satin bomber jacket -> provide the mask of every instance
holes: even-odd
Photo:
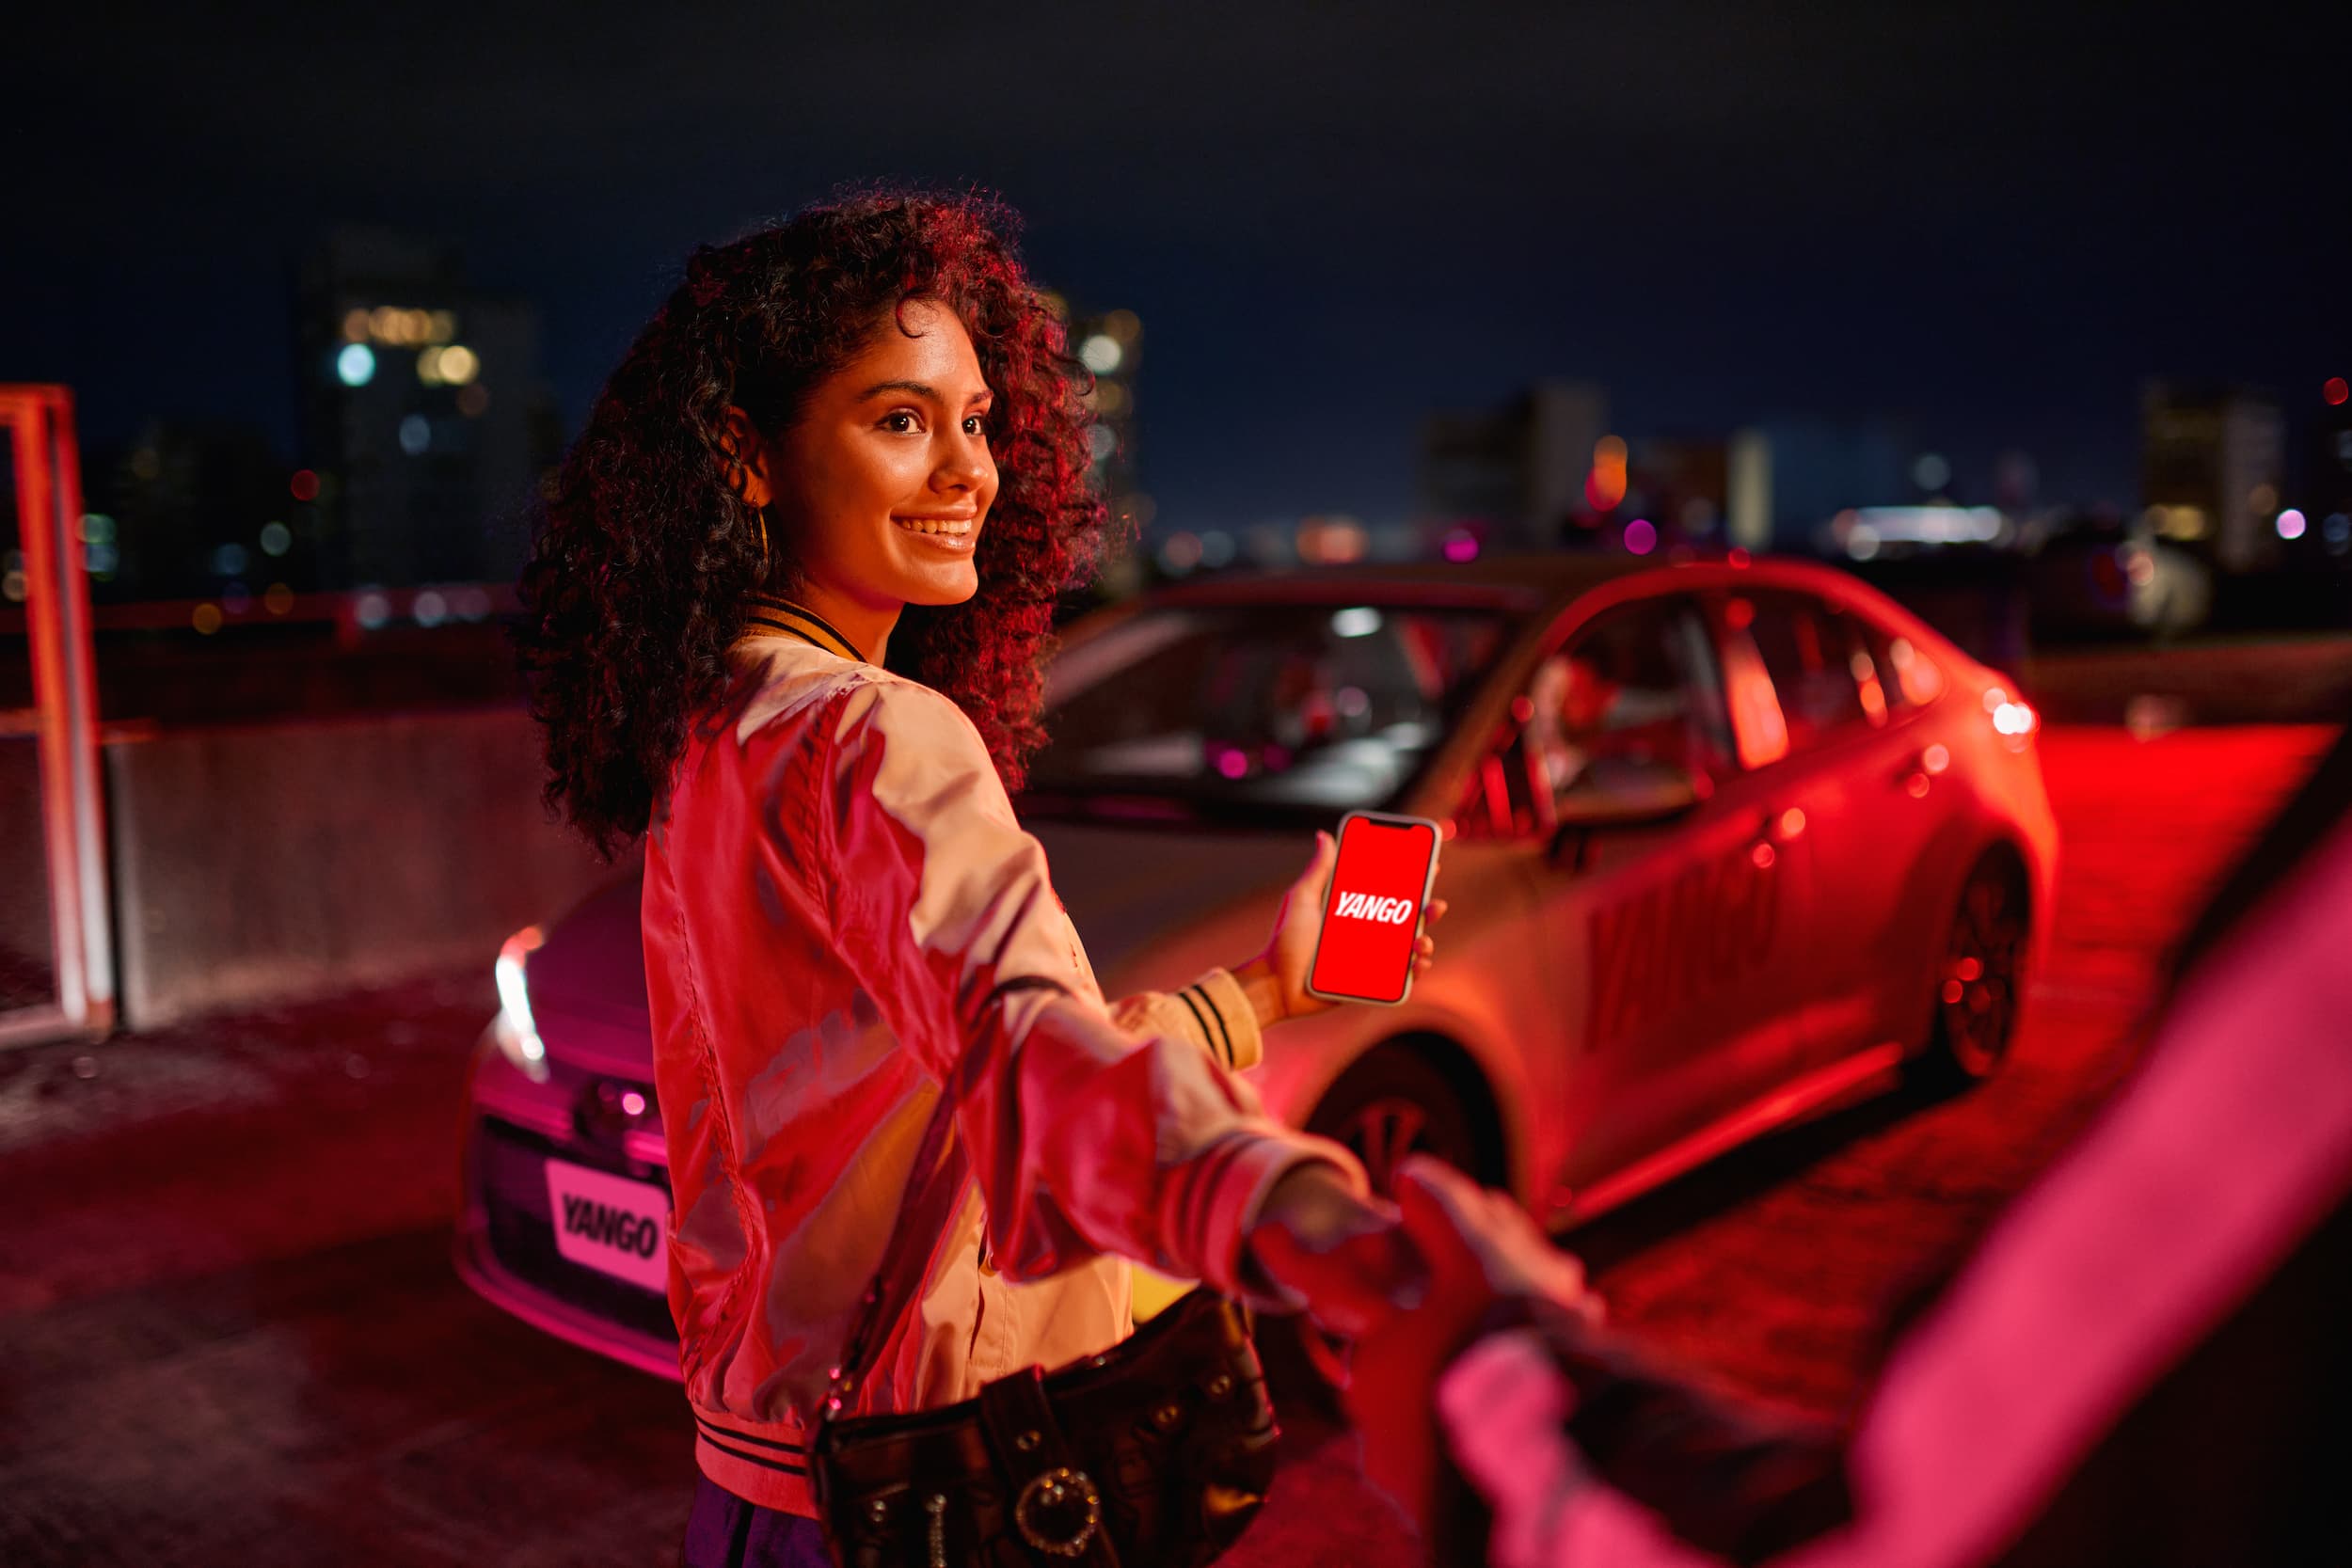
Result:
[[[1033,1363],[1051,1369],[1109,1348],[1131,1333],[1129,1257],[1276,1310],[1297,1307],[1242,1275],[1243,1237],[1275,1180],[1302,1160],[1327,1159],[1361,1186],[1362,1171],[1343,1146],[1282,1127],[1236,1073],[1260,1058],[1260,1032],[1237,981],[1215,969],[1176,993],[1143,992],[1106,1005],[1035,839],[1020,829],[979,733],[947,697],[869,664],[821,620],[763,600],[727,657],[741,680],[717,716],[694,726],[646,835],[642,919],[656,1076],[673,1186],[668,1289],[703,1473],[747,1501],[809,1515],[805,1431],[902,1208],[908,1226],[849,1415],[937,1408]],[[956,1159],[912,1170],[941,1095],[952,1096]]]

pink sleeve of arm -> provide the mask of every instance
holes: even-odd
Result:
[[[955,1100],[958,1132],[988,1206],[992,1242],[1001,1266],[1015,1278],[1045,1275],[1086,1255],[1115,1252],[1275,1309],[1297,1306],[1244,1278],[1243,1239],[1266,1194],[1282,1174],[1303,1161],[1328,1161],[1363,1188],[1362,1170],[1342,1146],[1289,1130],[1263,1115],[1252,1093],[1188,1037],[1122,1029],[1073,954],[1041,845],[1020,828],[977,731],[946,698],[911,682],[866,684],[838,700],[822,816],[832,837],[832,902],[840,947],[883,1020]]]
[[[1575,1394],[1539,1335],[1522,1330],[1491,1335],[1456,1358],[1439,1381],[1437,1402],[1450,1453],[1494,1513],[1488,1557],[1495,1568],[1713,1568],[1726,1561],[1677,1541],[1655,1514],[1592,1476],[1565,1430]]]

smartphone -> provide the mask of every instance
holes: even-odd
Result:
[[[1353,811],[1341,820],[1335,863],[1306,990],[1318,998],[1395,1006],[1409,994],[1416,943],[1437,870],[1440,828],[1428,819]]]

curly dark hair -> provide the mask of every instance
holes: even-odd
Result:
[[[1009,790],[1021,787],[1026,759],[1042,741],[1041,660],[1049,648],[1056,598],[1088,580],[1107,545],[1105,507],[1089,480],[1089,375],[1069,354],[1061,318],[1027,278],[1013,245],[1019,218],[993,198],[867,188],[690,256],[684,278],[612,373],[536,511],[513,635],[534,718],[545,729],[546,806],[585,835],[607,863],[644,831],[699,715],[723,705],[731,673],[723,653],[743,628],[743,597],[755,589],[790,596],[797,579],[788,537],[763,542],[763,515],[725,483],[724,413],[734,404],[771,440],[796,419],[806,395],[914,298],[938,302],[961,320],[996,403],[990,421],[1000,488],[977,547],[977,594],[961,606],[908,608],[890,640],[889,665],[949,696],[976,723]]]

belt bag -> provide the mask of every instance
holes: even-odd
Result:
[[[1246,1307],[1214,1291],[1198,1288],[1113,1349],[1047,1374],[1036,1366],[985,1385],[977,1398],[931,1411],[836,1419],[859,1375],[906,1223],[904,1206],[819,1412],[811,1454],[811,1486],[832,1555],[843,1568],[1030,1568],[1072,1562],[1100,1568],[1201,1568],[1237,1539],[1262,1506],[1275,1469],[1277,1427]],[[950,1112],[944,1098],[914,1167],[914,1181],[933,1171]]]
[[[1200,1568],[1237,1539],[1260,1509],[1273,1476],[1277,1429],[1244,1307],[1214,1292],[1197,1289],[1113,1350],[1046,1375],[1036,1366],[987,1385],[977,1398],[933,1411],[848,1419],[822,1425],[811,1467],[817,1501],[835,1560],[849,1568],[1081,1563],[1109,1568]]]

